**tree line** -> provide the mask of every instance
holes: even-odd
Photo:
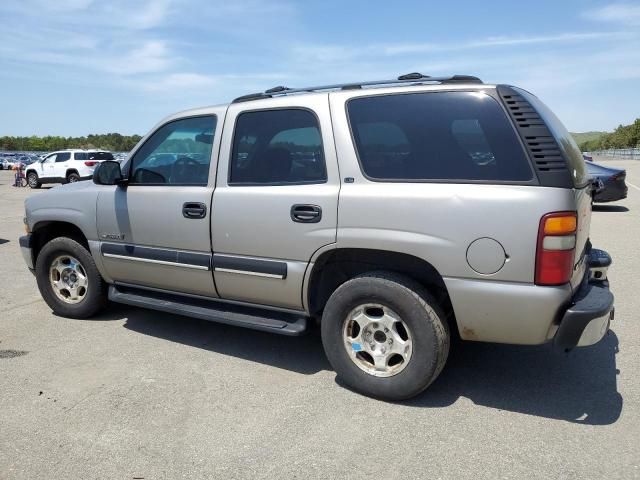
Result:
[[[640,117],[634,123],[625,126],[621,125],[616,128],[613,132],[605,134],[596,139],[590,140],[580,143],[580,149],[583,151],[593,151],[620,148],[631,148],[640,147]]]
[[[110,133],[106,134],[91,134],[86,136],[78,137],[46,136],[42,137],[36,136],[23,137],[13,136],[4,136],[0,137],[0,150],[11,151],[51,151],[74,148],[87,149],[103,149],[118,152],[128,152],[135,146],[142,137],[138,135],[122,135],[118,133]]]

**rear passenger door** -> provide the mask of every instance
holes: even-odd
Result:
[[[57,154],[55,163],[52,163],[51,166],[52,170],[50,176],[62,179],[66,178],[66,171],[69,166],[69,162],[71,158],[71,152],[61,152]]]
[[[297,97],[269,99],[231,105],[227,113],[213,203],[212,234],[214,257],[214,278],[221,298],[302,310],[302,287],[305,271],[312,256],[319,249],[336,241],[338,195],[340,182],[329,111],[327,94],[314,94]]]

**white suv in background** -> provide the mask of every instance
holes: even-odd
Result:
[[[31,188],[38,188],[45,183],[71,183],[92,178],[95,168],[101,161],[114,159],[112,152],[100,150],[65,150],[50,153],[41,160],[28,166],[25,173],[28,184]]]

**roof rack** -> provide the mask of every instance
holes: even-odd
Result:
[[[232,103],[238,103],[248,101],[288,95],[293,94],[333,90],[346,90],[361,89],[365,87],[380,86],[385,85],[414,84],[437,83],[443,84],[458,83],[483,83],[478,77],[467,75],[457,75],[437,77],[433,77],[416,72],[402,75],[395,79],[337,84],[299,88],[290,88],[283,86],[276,86],[265,91],[241,96],[233,100]]]

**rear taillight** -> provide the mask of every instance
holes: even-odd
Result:
[[[554,212],[543,216],[540,222],[538,236],[536,259],[535,284],[545,286],[566,284],[571,278],[575,255],[577,224],[577,217],[576,212]]]
[[[99,162],[93,161],[86,161],[83,163],[87,166],[94,166]]]

